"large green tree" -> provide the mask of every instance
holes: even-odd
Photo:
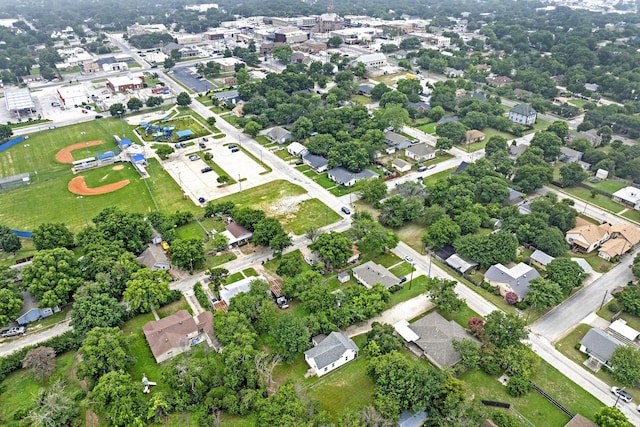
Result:
[[[95,408],[97,413],[104,416],[113,426],[129,426],[144,425],[143,421],[143,402],[142,387],[127,373],[122,370],[115,370],[107,373],[100,378],[96,386],[88,395],[89,400]]]
[[[100,212],[92,221],[94,222],[98,231],[102,233],[107,240],[121,240],[124,244],[126,250],[134,253],[138,253],[142,252],[150,241],[152,230],[150,225],[141,214],[126,212],[117,207],[109,207]]]
[[[316,251],[323,260],[335,268],[339,268],[345,265],[352,254],[352,248],[353,244],[351,240],[343,234],[332,231],[328,233],[323,233],[319,236],[315,243],[309,246],[312,250]]]
[[[0,271],[0,325],[6,325],[15,320],[22,307],[23,299],[21,294],[15,282],[18,274],[14,270],[7,268],[2,268]]]
[[[31,266],[24,267],[22,284],[38,299],[40,307],[55,307],[67,303],[75,290],[83,283],[82,274],[75,253],[63,247],[49,250],[37,251],[33,258]]]
[[[448,216],[444,216],[428,227],[427,232],[422,236],[422,241],[425,246],[435,250],[440,249],[446,245],[452,243],[456,238],[460,236],[461,230],[460,226]]]
[[[115,327],[108,328],[98,327],[93,329],[88,333],[81,346],[78,352],[82,357],[82,361],[79,363],[77,373],[80,378],[86,378],[95,384],[101,376],[114,371],[123,370],[134,361],[129,354],[129,341],[120,329]]]
[[[612,374],[617,381],[626,386],[633,386],[640,381],[640,349],[634,345],[621,345],[615,349],[611,357],[611,364],[614,368]]]
[[[177,105],[185,107],[191,104],[192,100],[188,93],[186,92],[182,92],[177,95],[176,99]]]
[[[575,186],[579,184],[583,181],[589,176],[587,172],[577,163],[570,163],[570,164],[561,166],[559,170],[561,177],[561,181],[564,186],[570,187]]]
[[[563,292],[561,286],[551,280],[540,278],[538,278],[531,281],[530,287],[526,296],[526,302],[536,311],[541,312],[547,309],[555,306],[561,302],[563,297]]]
[[[75,245],[74,234],[69,230],[65,224],[61,223],[41,223],[33,232],[33,243],[37,250],[53,249],[59,247],[63,247],[69,249]]]
[[[163,270],[153,271],[146,269],[142,269],[132,274],[130,279],[127,283],[123,296],[124,300],[128,302],[132,311],[140,313],[145,313],[153,310],[164,304],[169,300],[171,293],[169,285],[171,278],[167,272]]]
[[[604,406],[595,414],[594,419],[599,427],[631,427],[634,425],[629,422],[625,414],[621,412],[619,408],[607,406]]]
[[[516,345],[528,336],[528,332],[525,320],[516,316],[515,314],[511,313],[506,314],[500,311],[492,311],[486,318],[484,325],[485,336],[488,341],[501,349]]]
[[[311,335],[305,324],[305,322],[302,318],[291,315],[286,315],[278,318],[271,327],[270,334],[275,340],[275,351],[282,357],[283,361],[288,363],[294,360],[297,355],[308,349],[310,345]]]
[[[30,426],[39,427],[60,427],[72,425],[79,413],[79,406],[74,400],[71,392],[62,379],[58,379],[47,388],[42,387],[38,390],[33,407],[28,413],[25,420]]]
[[[89,293],[80,296],[76,295],[71,314],[71,325],[76,333],[80,336],[84,336],[95,327],[120,327],[124,324],[125,311],[124,307],[114,298],[106,294],[100,293]]]
[[[452,280],[429,278],[426,285],[426,293],[432,301],[437,305],[439,309],[447,313],[451,313],[460,310],[465,304],[464,300],[460,299],[454,290],[458,282]]]
[[[202,240],[198,239],[177,239],[171,243],[171,262],[180,268],[192,272],[203,267],[205,262],[205,252]]]
[[[372,205],[379,201],[385,197],[387,193],[387,189],[386,185],[382,179],[376,178],[371,178],[358,181],[355,185],[354,188],[358,193],[363,201],[367,203]]]
[[[556,258],[549,263],[546,267],[547,278],[561,286],[564,293],[568,293],[575,287],[580,286],[586,275],[578,263],[568,258]]]

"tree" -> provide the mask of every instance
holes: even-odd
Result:
[[[379,222],[384,225],[394,228],[399,228],[406,222],[415,220],[420,217],[424,208],[424,199],[421,197],[412,196],[403,198],[397,194],[386,199],[384,203],[381,204]]]
[[[603,406],[594,416],[595,421],[599,427],[631,427],[634,425],[629,422],[626,416],[621,412],[619,408],[615,407]]]
[[[71,314],[71,325],[77,334],[82,337],[95,327],[120,327],[124,324],[125,311],[124,307],[114,298],[106,294],[95,292],[90,292],[83,295],[76,295]]]
[[[640,254],[637,254],[634,259],[631,267],[633,276],[637,279],[640,279]]]
[[[435,148],[439,150],[448,150],[452,148],[453,146],[453,142],[450,138],[444,137],[439,137],[436,142]]]
[[[182,92],[177,95],[176,100],[177,104],[184,107],[190,105],[192,101],[192,100],[188,93],[186,92]]]
[[[229,274],[228,270],[224,268],[217,267],[207,271],[208,278],[211,285],[213,285],[215,292],[219,292],[218,291],[223,282]]]
[[[299,317],[291,315],[286,315],[278,318],[270,330],[270,334],[275,340],[275,351],[281,356],[283,361],[288,363],[294,360],[297,355],[309,348],[311,338],[311,334],[305,325],[305,321]]]
[[[556,159],[561,153],[561,148],[563,144],[562,139],[552,132],[547,131],[537,132],[531,141],[530,146],[533,147],[537,147],[542,149],[544,153],[544,158],[548,161],[552,161]]]
[[[502,349],[516,345],[528,336],[528,332],[525,320],[518,317],[512,313],[505,314],[499,311],[492,311],[486,318],[484,325],[485,336],[490,343],[494,344],[497,348]]]
[[[164,103],[164,99],[160,96],[149,96],[146,101],[146,106],[150,108],[151,108],[162,105]]]
[[[422,240],[424,245],[434,250],[440,249],[446,245],[452,243],[456,238],[460,236],[461,230],[460,226],[448,216],[444,216],[431,225],[423,236]]]
[[[448,138],[455,144],[459,144],[466,136],[466,127],[462,123],[458,122],[451,121],[451,122],[442,123],[436,127],[436,133],[439,137],[443,137]]]
[[[125,115],[126,111],[126,110],[125,106],[121,103],[115,103],[110,106],[109,109],[110,114],[112,117],[116,117],[121,118]]]
[[[490,137],[486,144],[485,149],[485,154],[487,158],[491,158],[495,155],[500,152],[508,153],[508,147],[507,140],[503,137],[499,135],[495,135]]]
[[[327,42],[327,45],[332,48],[338,48],[343,42],[341,37],[337,36],[333,36],[329,38]]]
[[[503,179],[493,176],[485,176],[478,181],[476,186],[478,197],[482,203],[488,204],[489,203],[496,203],[501,204],[509,197],[509,190],[507,184]]]
[[[380,223],[373,221],[371,217],[365,218],[361,217],[361,213],[357,212],[352,217],[352,231],[354,236],[357,240],[357,246],[362,252],[367,253],[377,252],[382,253],[387,249],[391,249],[397,246],[399,239],[396,234],[386,229]]]
[[[456,295],[455,288],[458,282],[451,280],[428,278],[426,286],[426,292],[427,294],[434,304],[438,305],[439,309],[445,312],[450,313],[460,310],[464,306],[465,302]]]
[[[3,141],[9,139],[13,134],[13,129],[7,124],[1,124],[0,127],[0,141]]]
[[[211,117],[207,117],[206,121],[209,126],[211,127],[215,126],[216,122],[216,118],[213,116],[209,116]]]
[[[211,239],[211,246],[216,249],[220,250],[224,250],[228,248],[229,242],[229,238],[225,235],[222,233],[216,233]]]
[[[588,173],[577,163],[570,163],[570,164],[561,166],[559,171],[562,178],[561,181],[564,186],[572,187],[578,185],[588,177]]]
[[[553,169],[547,165],[533,165],[527,164],[517,169],[513,181],[523,192],[528,193],[532,192],[542,187],[553,179]]]
[[[374,100],[380,100],[381,98],[384,94],[393,90],[384,83],[380,83],[378,84],[372,88],[371,93],[371,98]]]
[[[252,239],[253,243],[257,245],[267,246],[271,247],[275,251],[280,252],[285,248],[291,244],[290,240],[277,219],[267,217],[258,222],[255,226]],[[283,235],[286,239],[283,242]]]
[[[352,242],[344,234],[331,231],[332,232],[320,234],[316,242],[309,246],[309,248],[317,252],[323,260],[334,268],[340,268],[346,264],[352,253]]]
[[[158,144],[158,146],[156,149],[156,153],[162,160],[166,160],[169,156],[175,152],[174,148],[171,145],[167,144]]]
[[[104,416],[113,426],[126,426],[143,425],[142,419],[143,405],[142,389],[138,383],[127,373],[121,370],[106,373],[100,378],[96,386],[88,395],[88,399],[96,407],[96,412]]]
[[[371,326],[371,330],[366,334],[367,344],[365,347],[368,355],[373,357],[389,353],[393,351],[400,351],[403,347],[403,340],[396,334],[392,325],[386,324],[382,324],[378,322],[373,322]],[[375,342],[375,346],[371,345]],[[373,352],[371,350],[375,348]]]
[[[78,351],[82,357],[82,361],[78,365],[78,378],[86,378],[95,383],[99,378],[107,373],[124,369],[133,361],[128,354],[129,342],[122,332],[119,328],[104,328],[98,327],[90,331],[87,335]]]
[[[55,307],[67,303],[74,291],[83,283],[82,274],[78,264],[77,257],[73,252],[64,248],[56,248],[56,249],[37,251],[32,260],[32,264],[23,269],[23,279],[22,284],[38,299],[40,307]]]
[[[127,103],[127,107],[129,110],[136,111],[140,110],[143,106],[143,102],[139,99],[135,97],[131,97]]]
[[[614,378],[617,381],[626,386],[634,386],[640,379],[640,349],[633,345],[619,345],[614,351],[611,357],[611,364],[613,368],[612,374]]]
[[[547,278],[559,285],[564,293],[569,293],[574,288],[580,286],[586,275],[578,263],[568,258],[556,258],[549,263],[546,267]]]
[[[0,325],[6,325],[13,321],[18,316],[23,304],[23,299],[21,294],[15,283],[18,274],[13,270],[8,268],[2,268],[0,271]]]
[[[285,45],[280,45],[273,48],[272,53],[273,58],[274,58],[283,64],[290,64],[291,58],[293,51],[290,45],[284,44]]]
[[[308,117],[301,116],[295,121],[291,127],[291,132],[296,139],[301,140],[305,139],[309,137],[313,131],[313,123]]]
[[[561,139],[564,140],[568,136],[569,132],[569,128],[567,122],[563,120],[557,120],[552,123],[546,130],[555,134]]]
[[[561,302],[563,298],[563,292],[561,286],[551,280],[540,278],[536,278],[530,282],[530,287],[527,293],[526,298],[527,303],[535,310],[539,312],[543,312],[547,309],[555,306]]]
[[[446,113],[443,107],[439,105],[438,105],[436,106],[435,106],[429,111],[428,116],[433,122],[437,122],[438,121],[444,117]]]
[[[245,124],[244,128],[244,132],[251,136],[255,138],[262,129],[262,126],[254,120],[250,120]]]
[[[372,205],[374,204],[386,196],[387,192],[387,187],[383,180],[379,178],[371,178],[358,181],[355,185],[354,189],[357,191],[361,198],[363,200],[367,203]]]
[[[554,257],[558,257],[564,254],[569,248],[564,235],[557,227],[547,227],[538,231],[538,233],[534,239],[534,244],[536,248]]]
[[[124,300],[128,302],[132,311],[140,313],[145,313],[151,311],[167,302],[171,294],[169,287],[169,283],[171,278],[167,272],[163,270],[153,271],[146,269],[142,269],[132,274],[125,291],[123,295]]]
[[[22,244],[18,236],[10,232],[0,234],[0,249],[7,253],[12,253],[15,255],[16,252],[22,248]]]
[[[79,412],[79,408],[77,403],[73,398],[71,392],[66,387],[62,379],[58,379],[48,388],[40,388],[36,397],[33,408],[27,414],[26,420],[30,426],[39,427],[61,427],[71,425],[77,417]]]
[[[342,166],[354,173],[360,172],[370,164],[370,156],[366,146],[361,141],[355,140],[348,141],[337,143],[328,151],[328,167],[331,168],[338,166]]]
[[[479,347],[476,341],[470,338],[466,338],[461,340],[453,340],[453,346],[454,350],[460,353],[462,366],[467,369],[471,369],[475,368],[479,365],[480,359],[480,354]]]
[[[297,275],[303,271],[303,265],[301,261],[300,257],[297,252],[292,252],[281,257],[280,262],[276,270],[276,274],[280,276],[284,276],[293,277]]]
[[[175,265],[182,269],[187,270],[187,269],[192,273],[194,269],[199,269],[203,267],[205,262],[205,254],[203,242],[199,239],[176,239],[171,246],[171,262]]]
[[[164,69],[167,70],[171,69],[172,68],[176,65],[176,63],[174,59],[170,57],[166,57],[164,61]]]
[[[50,347],[45,347],[39,346],[28,351],[22,361],[22,368],[31,370],[38,381],[42,381],[48,378],[55,370],[56,365],[55,360],[56,355],[54,349]]]
[[[507,390],[508,394],[512,396],[517,397],[523,396],[529,392],[533,387],[530,380],[526,377],[521,375],[514,375],[509,378],[507,385]]]
[[[147,246],[152,234],[152,230],[150,224],[146,221],[142,215],[135,213],[128,213],[116,207],[109,207],[100,212],[92,221],[96,224],[96,229],[103,235],[106,240],[116,241],[119,240],[123,242],[126,250],[136,254],[142,252]]]
[[[41,250],[53,249],[59,247],[63,247],[69,249],[73,247],[75,243],[74,234],[62,223],[41,223],[33,232],[33,242],[36,249]]]

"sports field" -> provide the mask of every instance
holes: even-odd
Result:
[[[0,223],[12,228],[30,231],[43,222],[64,222],[74,231],[80,230],[85,224],[85,216],[89,220],[106,207],[117,206],[129,211],[144,213],[155,210],[156,203],[161,212],[171,213],[177,210],[188,210],[197,214],[202,211],[185,198],[177,183],[165,172],[157,161],[151,160],[149,171],[151,178],[143,181],[130,164],[124,164],[124,169],[116,170],[111,165],[73,175],[68,164],[59,163],[55,159],[56,153],[63,148],[80,142],[102,140],[103,144],[73,151],[74,159],[89,157],[114,149],[113,134],[122,135],[123,128],[127,137],[135,139],[130,127],[119,120],[97,120],[90,122],[40,132],[21,143],[0,154],[0,175],[5,176],[26,172],[32,173],[32,185],[5,192],[0,192]],[[125,187],[112,193],[79,198],[68,190],[68,183],[74,176],[84,176],[88,187],[97,187],[125,180],[131,181]],[[36,178],[34,168],[38,173]]]

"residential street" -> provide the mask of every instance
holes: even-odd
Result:
[[[20,338],[6,341],[0,345],[0,357],[8,355],[18,350],[27,346],[40,343],[56,336],[59,336],[73,328],[69,325],[71,319],[67,319],[41,332],[37,332],[32,334],[28,334]]]

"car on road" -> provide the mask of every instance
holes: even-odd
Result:
[[[1,331],[0,333],[0,337],[11,337],[20,335],[24,335],[25,331],[25,327],[23,326],[19,326],[17,327],[12,327]]]
[[[407,280],[406,276],[403,276],[399,278],[400,282],[399,280],[399,284],[402,284],[406,282]]]
[[[349,208],[345,206],[344,205],[341,209],[341,211],[347,215],[351,214],[351,212]]]
[[[199,145],[200,148],[204,149],[206,148],[206,144],[204,142],[200,142]]]
[[[188,157],[190,161],[196,161],[200,159],[200,156],[195,154],[193,154]]]
[[[205,173],[213,171],[214,170],[210,167],[209,166],[205,167],[201,169],[201,173]]]
[[[418,173],[419,172],[423,172],[427,170],[427,166],[421,166],[417,168]]]
[[[103,115],[95,115],[94,119],[95,117],[95,119],[99,119],[103,118]]]
[[[415,263],[415,262],[412,257],[409,256],[405,256],[404,259],[404,261],[412,265],[416,264]]]
[[[207,137],[203,137],[202,140],[206,142],[208,141],[208,138]]]
[[[618,387],[615,386],[611,387],[611,392],[615,395],[621,400],[628,403],[632,401],[632,397],[629,393]]]

